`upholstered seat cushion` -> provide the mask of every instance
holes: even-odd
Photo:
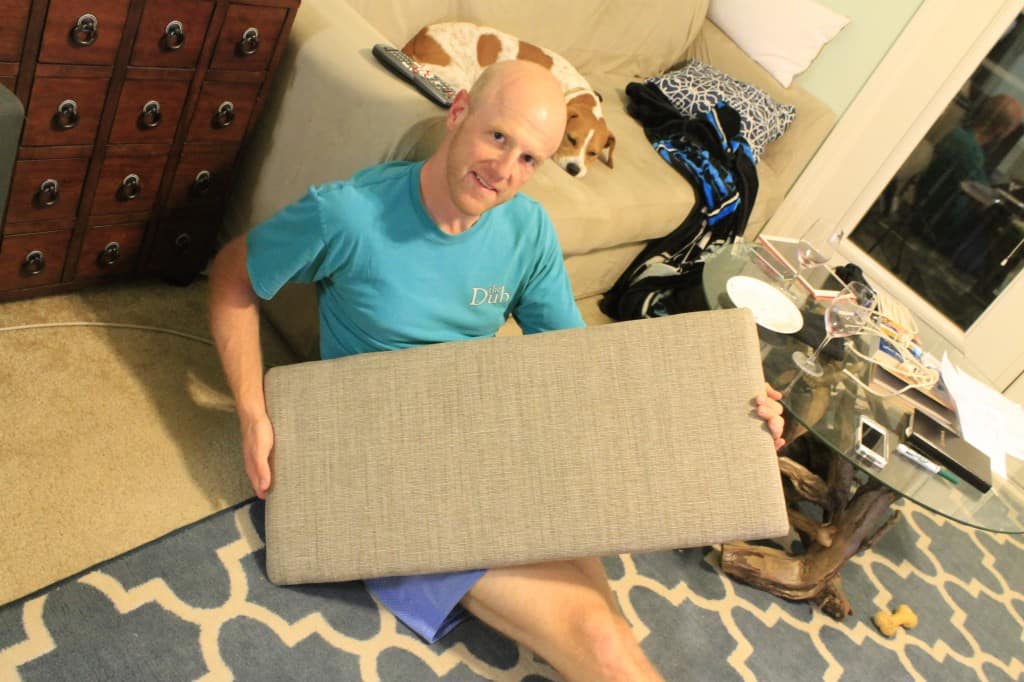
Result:
[[[267,569],[275,583],[318,582],[485,567],[690,546],[782,535],[788,526],[776,456],[764,423],[755,415],[753,399],[763,386],[755,325],[749,310],[729,309],[541,334],[445,344],[273,368],[266,376],[267,400],[276,438],[266,516]]]

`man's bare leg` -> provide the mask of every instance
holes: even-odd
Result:
[[[617,599],[612,590],[608,581],[607,574],[601,561],[599,558],[583,558],[569,561],[586,575],[594,586],[601,591],[613,612],[621,615],[621,611]]]
[[[568,680],[661,680],[634,638],[629,626],[609,600],[612,595],[606,583],[603,589],[595,584],[592,564],[585,570],[572,560],[488,570],[462,600],[462,604],[480,620],[539,654]]]

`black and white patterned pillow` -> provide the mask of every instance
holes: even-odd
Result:
[[[691,60],[683,68],[646,80],[658,87],[684,116],[691,117],[710,112],[721,99],[739,113],[741,120],[741,133],[751,146],[755,161],[759,160],[764,149],[769,143],[783,134],[795,118],[796,110],[793,106],[776,102],[767,93],[752,85],[738,80],[700,61]]]

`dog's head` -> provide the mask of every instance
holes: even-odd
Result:
[[[600,157],[609,167],[613,167],[612,155],[615,147],[615,137],[609,130],[602,113],[600,103],[594,93],[586,91],[570,96],[567,100],[567,123],[565,133],[558,149],[552,157],[557,164],[573,176],[582,177],[586,174],[588,165],[595,159]]]

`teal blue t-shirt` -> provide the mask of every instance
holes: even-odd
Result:
[[[520,194],[485,213],[470,230],[454,236],[441,231],[428,215],[420,198],[419,177],[423,163],[394,162],[366,169],[349,179],[311,188],[307,194],[252,230],[247,237],[249,277],[256,295],[269,300],[287,282],[315,282],[318,288],[322,359],[368,352],[492,336],[509,315],[513,315],[525,333],[584,326],[573,299],[556,234],[544,209],[536,202]]]

